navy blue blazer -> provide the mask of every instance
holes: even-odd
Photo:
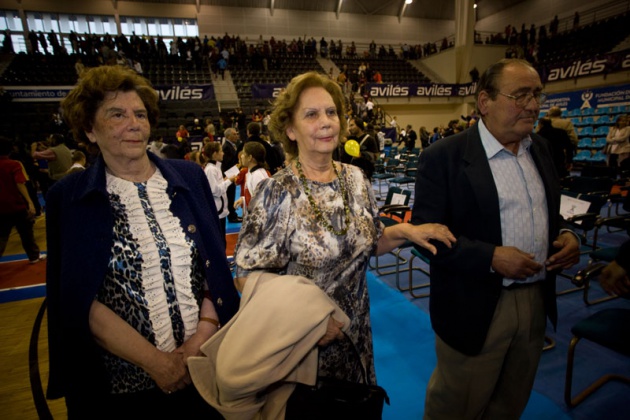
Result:
[[[415,224],[428,223],[441,223],[449,227],[457,239],[457,244],[451,249],[438,242],[438,253],[435,257],[422,248],[417,248],[430,259],[431,294],[430,301],[430,311],[432,326],[437,335],[450,346],[465,354],[472,355],[478,354],[483,346],[502,287],[502,276],[489,272],[495,247],[502,245],[500,215],[498,194],[478,128],[475,126],[463,132],[434,143],[420,155],[415,187],[415,198],[411,222]],[[560,188],[547,140],[533,133],[530,151],[545,187],[549,218],[549,248],[550,254],[555,252],[551,244],[559,233],[560,223],[559,207],[560,203]],[[545,306],[547,315],[555,327],[557,320],[557,310],[555,296],[555,273],[548,273],[544,284]]]
[[[89,328],[88,317],[90,307],[103,282],[110,257],[113,238],[113,217],[106,189],[105,163],[100,156],[96,163],[85,171],[65,177],[54,185],[48,192],[46,205],[47,215],[47,287],[50,372],[47,398],[79,398],[85,394],[107,390],[109,381],[105,378],[99,348],[94,341]],[[209,291],[222,324],[226,324],[238,310],[239,299],[227,261],[216,209],[208,181],[200,167],[192,163],[181,160],[163,160],[148,152],[150,158],[168,182],[167,192],[171,199],[171,212],[179,218],[186,233],[197,245],[204,267]]]

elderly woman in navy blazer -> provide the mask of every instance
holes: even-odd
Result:
[[[77,140],[86,140],[99,146],[101,154],[96,164],[84,172],[67,176],[50,190],[47,199],[47,224],[48,254],[47,280],[50,362],[48,398],[65,397],[69,418],[79,418],[124,416],[199,418],[221,418],[199,396],[190,381],[186,363],[187,357],[200,354],[198,348],[237,312],[239,300],[227,262],[212,194],[201,168],[190,162],[161,159],[145,151],[151,130],[158,118],[158,96],[145,79],[128,69],[116,66],[103,66],[87,71],[77,86],[62,103],[63,113]]]

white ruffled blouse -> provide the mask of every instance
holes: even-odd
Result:
[[[194,242],[187,237],[179,219],[170,211],[170,199],[166,191],[168,184],[158,169],[145,184],[129,182],[107,173],[106,185],[114,215],[114,238],[108,274],[97,298],[124,319],[160,350],[167,352],[173,351],[196,332],[205,284],[202,271],[196,262],[198,254]],[[104,358],[111,373],[114,392],[133,392],[155,386],[146,373],[139,368],[119,358],[109,354]]]

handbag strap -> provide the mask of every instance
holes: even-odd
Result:
[[[366,385],[370,385],[368,381],[367,376],[366,368],[363,363],[359,352],[354,342],[348,335],[345,331],[341,331],[346,339],[350,344],[351,349],[352,353],[355,357],[361,369],[362,379],[363,377],[363,383]]]

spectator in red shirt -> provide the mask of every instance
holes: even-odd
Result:
[[[40,255],[40,250],[35,241],[33,229],[34,222],[35,208],[26,188],[27,177],[21,163],[8,157],[12,150],[12,141],[5,137],[0,137],[0,190],[3,194],[0,194],[0,257],[4,254],[11,230],[16,227],[24,249],[31,265],[45,259],[45,255]]]

